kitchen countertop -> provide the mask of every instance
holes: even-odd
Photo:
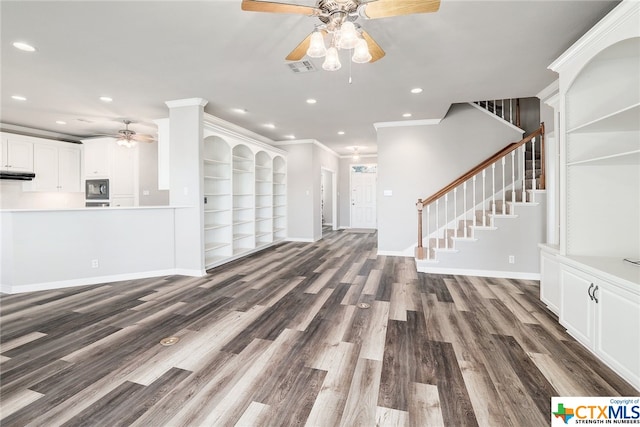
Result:
[[[162,206],[143,206],[121,207],[89,207],[67,208],[34,208],[12,209],[0,209],[0,213],[35,212],[43,212],[48,211],[53,212],[76,211],[101,211],[124,210],[142,210],[165,209],[174,209],[189,208],[193,206],[186,206],[182,205],[178,206],[160,205]]]

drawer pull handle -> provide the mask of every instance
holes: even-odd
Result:
[[[596,295],[597,290],[598,292],[599,286],[596,286],[593,291],[593,299],[597,305],[598,302],[599,304],[598,297]]]
[[[589,296],[592,301],[594,300],[594,295],[592,293],[592,288],[595,286],[593,285],[595,284],[591,283],[588,289],[588,294]]]

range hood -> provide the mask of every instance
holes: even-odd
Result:
[[[10,180],[29,181],[35,179],[35,173],[31,172],[26,172],[6,171],[0,171],[0,180]]]

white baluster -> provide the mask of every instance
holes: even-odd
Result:
[[[512,187],[512,192],[511,190],[512,196],[512,203],[516,202],[515,201],[515,195],[516,191],[515,190],[516,186],[515,175],[515,150],[511,152],[511,157]]]
[[[502,157],[501,161],[502,169],[502,214],[506,216],[506,190],[505,171],[506,157]]]
[[[504,103],[504,99],[501,100],[502,112],[502,118],[504,121],[505,117],[505,112]]]
[[[535,156],[536,150],[535,152],[536,144],[536,137],[532,138],[532,179],[533,177],[532,186],[532,190],[536,190],[537,188],[536,171],[536,161]],[[535,202],[535,191],[532,191],[532,202]]]
[[[435,234],[436,242],[436,249],[440,248],[439,247],[439,199],[437,199],[436,202],[436,221],[435,228],[436,236]]]
[[[520,149],[521,154],[520,159],[521,157],[521,169],[520,173],[522,177],[522,202],[527,203],[526,188],[525,163],[526,154],[526,150],[525,145],[527,144],[525,144],[521,146],[521,151]]]
[[[482,172],[482,197],[481,202],[482,206],[482,223],[483,227],[486,226],[485,204],[486,198],[486,170],[485,168]]]
[[[430,259],[430,234],[429,230],[430,220],[430,205],[427,205],[426,213],[427,221],[426,225],[427,245],[426,244],[427,259]]]
[[[445,216],[444,233],[443,233],[445,241],[445,248],[447,249],[449,248],[448,241],[448,194],[449,193],[445,194]]]
[[[467,207],[467,201],[466,203],[467,195],[467,182],[466,180],[463,184],[463,216],[462,214],[463,220],[464,234],[464,238],[467,238],[467,227],[466,223]]]
[[[497,100],[494,99],[493,102],[494,102],[493,107],[493,113],[497,115]]]
[[[458,228],[459,228],[457,220],[457,188],[458,187],[454,188],[454,220],[453,218],[454,224],[454,237],[458,238]]]
[[[472,226],[475,227],[476,225],[476,185],[477,175],[473,176],[472,207]]]
[[[495,172],[496,164],[495,161],[492,165],[492,214],[495,215],[496,213],[496,198],[495,193],[496,195],[495,178]]]
[[[513,123],[513,104],[512,106],[513,99],[509,99],[509,120],[512,125]]]

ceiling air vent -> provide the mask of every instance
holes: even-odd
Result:
[[[287,64],[291,70],[295,73],[304,73],[317,71],[317,69],[310,60],[304,60]]]

